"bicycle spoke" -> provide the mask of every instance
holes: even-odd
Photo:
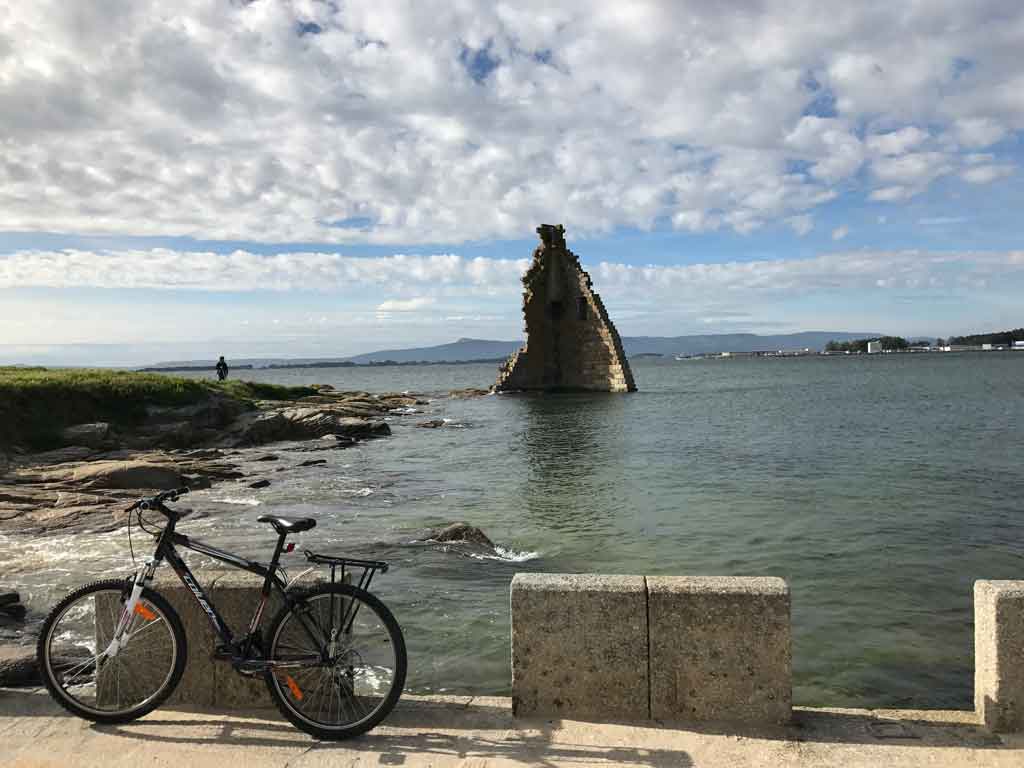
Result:
[[[97,716],[130,712],[152,700],[170,681],[177,657],[177,644],[172,626],[158,605],[145,599],[138,604],[140,608],[127,618],[115,653],[111,652],[115,631],[123,613],[122,586],[118,586],[83,593],[79,600],[71,602],[49,621],[47,632],[48,639],[44,661],[50,670],[49,678],[57,688],[56,694],[73,706]],[[86,659],[78,656],[83,645],[91,651]],[[70,655],[77,658],[62,668],[62,660]]]
[[[316,667],[304,669],[291,668],[293,676],[286,687],[284,676],[275,678],[279,701],[310,725],[333,730],[352,729],[369,720],[385,706],[392,707],[394,699],[390,695],[398,683],[397,650],[389,629],[377,614],[376,609],[355,595],[326,590],[307,597],[305,614],[295,612],[285,615],[271,640],[270,652],[273,661],[295,661],[298,653],[309,652],[310,634],[318,642],[325,642],[324,657],[318,650]],[[302,695],[294,695],[296,685]]]

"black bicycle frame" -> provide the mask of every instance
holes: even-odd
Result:
[[[235,567],[263,577],[264,581],[261,592],[261,599],[251,620],[248,631],[243,639],[244,647],[237,649],[243,656],[248,656],[253,638],[273,589],[278,589],[289,609],[294,608],[295,602],[286,590],[286,585],[277,573],[277,566],[281,553],[284,549],[284,536],[280,536],[273,556],[269,565],[252,561],[192,539],[174,530],[176,519],[171,518],[158,540],[155,556],[156,564],[165,559],[182,582],[192,594],[209,620],[215,632],[227,648],[234,648],[235,636],[202,586],[196,579],[186,563],[174,548],[180,546],[209,556]],[[308,625],[302,613],[298,612],[298,616],[310,639],[319,647],[317,638]]]

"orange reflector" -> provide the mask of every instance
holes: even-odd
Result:
[[[299,687],[295,681],[290,675],[286,675],[286,682],[294,698],[300,701],[303,699],[303,695]]]
[[[157,618],[157,615],[140,603],[136,603],[134,610],[134,612],[140,615],[147,621],[151,621]]]

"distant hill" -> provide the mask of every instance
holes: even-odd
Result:
[[[502,341],[461,338],[454,342],[430,347],[386,350],[368,353],[347,358],[349,361],[359,364],[384,361],[409,362],[421,361],[426,362],[453,361],[490,360],[504,358],[522,346],[523,341]]]
[[[623,337],[623,343],[627,356],[650,355],[701,354],[699,353],[823,349],[830,340],[843,341],[863,337],[869,334],[811,331],[784,335],[731,334],[696,335],[671,337]],[[430,347],[386,350],[356,356],[348,359],[362,364],[387,360],[397,362],[421,361],[426,362],[484,360],[502,359],[523,345],[523,341],[495,341],[464,338],[452,343]]]
[[[627,357],[641,355],[688,355],[724,352],[822,350],[829,341],[846,341],[879,335],[867,333],[811,331],[781,335],[733,334],[714,334],[671,337],[622,337]],[[502,341],[462,338],[454,342],[426,347],[381,350],[345,358],[246,358],[227,361],[234,367],[307,367],[361,365],[377,363],[452,362],[493,361],[502,360],[523,345],[521,340]],[[170,361],[151,366],[162,370],[213,367],[214,362],[184,361]]]

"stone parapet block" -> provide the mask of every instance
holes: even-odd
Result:
[[[517,574],[511,584],[512,642],[512,691],[513,711],[517,716],[546,715],[600,718],[641,719],[648,718],[647,619],[646,592],[643,577],[557,574]]]
[[[213,654],[220,641],[192,593],[169,570],[159,574],[152,587],[167,600],[182,619],[187,639],[188,653],[184,675],[167,704],[190,708],[257,708],[273,706],[262,677],[245,677],[236,672],[228,661],[213,660]],[[263,578],[243,571],[208,570],[196,574],[197,580],[201,583],[223,619],[237,638],[244,635],[260,602]],[[263,611],[260,624],[265,642],[267,629],[284,602],[275,591]],[[312,576],[302,581],[307,588],[318,582]]]
[[[792,705],[790,594],[786,581],[776,577],[733,577],[660,576],[647,578],[649,615],[651,714],[654,719],[767,723],[784,723],[790,721]]]
[[[974,583],[975,663],[975,709],[982,724],[994,732],[1024,732],[1024,581],[1001,581],[979,580]]]
[[[233,571],[218,577],[211,591],[211,597],[221,615],[236,637],[241,637],[248,631],[249,625],[260,603],[263,578],[243,571]],[[229,662],[215,662],[212,682],[214,707],[222,708],[273,707],[263,676],[253,677],[244,676],[235,671]],[[264,642],[268,641],[267,628],[284,603],[275,589],[263,610],[260,625]]]

